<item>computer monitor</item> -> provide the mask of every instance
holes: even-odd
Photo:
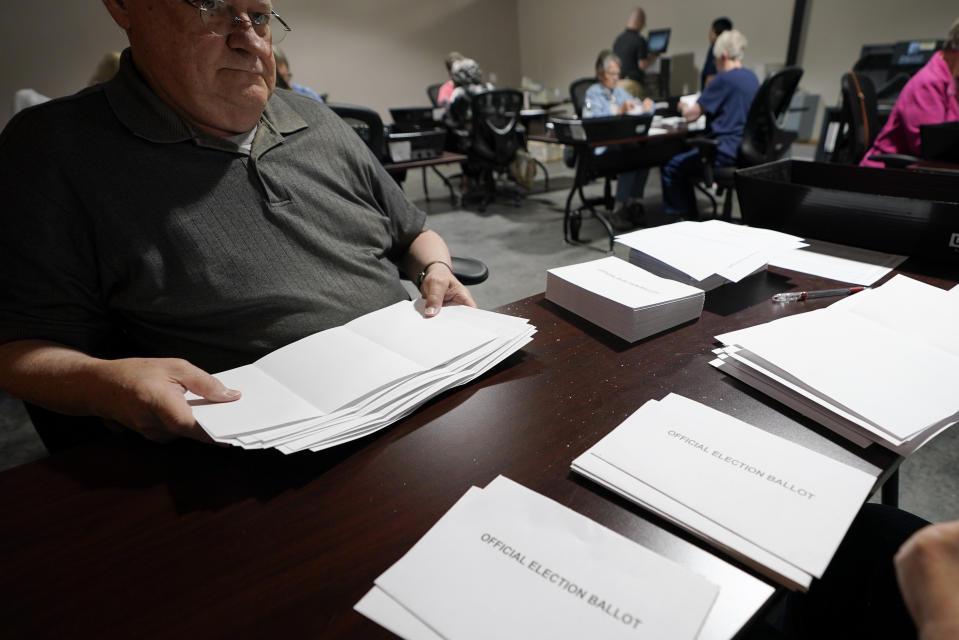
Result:
[[[648,54],[661,54],[666,52],[668,45],[671,32],[671,28],[660,29],[650,30],[648,38]]]
[[[898,67],[912,67],[917,68],[921,67],[934,55],[936,51],[942,47],[942,42],[935,39],[928,39],[924,40],[919,40],[903,41],[896,43],[895,50],[893,56],[893,64]]]

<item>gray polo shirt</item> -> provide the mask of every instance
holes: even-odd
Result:
[[[17,114],[0,138],[0,343],[29,337],[53,340],[99,356],[134,355],[183,357],[212,372],[243,364],[292,341],[408,297],[395,265],[424,227],[425,214],[410,203],[354,132],[323,104],[292,92],[277,91],[261,117],[249,154],[226,140],[197,134],[148,89],[126,51],[115,80]]]

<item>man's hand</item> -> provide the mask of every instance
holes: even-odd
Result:
[[[439,313],[444,302],[453,302],[475,307],[477,306],[467,288],[452,274],[450,251],[442,238],[433,230],[424,230],[412,242],[407,252],[403,265],[409,277],[418,287],[425,301],[425,316],[431,317]],[[420,280],[420,273],[424,274]]]
[[[909,538],[898,551],[894,559],[897,578],[904,601],[916,625],[921,640],[935,640],[959,637],[959,521],[925,526]]]
[[[28,402],[68,415],[97,416],[135,430],[153,440],[170,440],[179,436],[210,440],[195,421],[184,396],[186,390],[214,402],[234,401],[240,397],[240,392],[228,389],[214,377],[184,360],[140,358],[109,360],[99,359],[58,343],[29,339],[0,344],[0,387]]]
[[[229,389],[213,376],[184,360],[176,359],[130,358],[103,362],[97,368],[95,388],[101,390],[95,398],[97,414],[117,422],[140,433],[149,439],[161,442],[183,437],[209,441],[208,436],[196,422],[184,395],[187,390],[212,402],[227,402],[237,400],[241,395],[239,391]]]
[[[453,274],[450,267],[445,263],[438,262],[427,267],[425,276],[420,285],[421,296],[426,300],[425,316],[429,317],[434,316],[439,312],[443,304],[451,302],[458,303],[473,307],[477,306],[469,291]]]

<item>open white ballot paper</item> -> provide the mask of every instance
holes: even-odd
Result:
[[[650,401],[572,463],[572,469],[707,540],[789,588],[806,590],[814,577],[821,577],[852,521],[876,482],[875,477],[687,398],[672,393],[660,401]]]
[[[406,639],[566,638],[695,639],[718,594],[718,588],[700,576],[573,511],[500,475],[484,489],[472,487],[406,554],[375,581],[375,587],[356,606],[357,611]]]
[[[627,341],[634,342],[674,326],[700,317],[704,303],[704,292],[696,287],[658,276],[614,256],[610,256],[591,261],[547,270],[546,298]]]
[[[225,385],[243,392],[239,400],[228,403],[207,403],[193,396],[191,402],[196,420],[214,440],[249,448],[275,447],[286,453],[307,449],[318,450],[357,438],[393,423],[439,393],[478,377],[530,341],[535,329],[524,319],[458,305],[444,307],[436,317],[425,318],[422,313],[423,300],[400,302],[365,315],[342,326],[319,332],[272,352],[252,364],[215,374]]]
[[[907,259],[907,256],[886,253],[806,238],[809,247],[789,249],[770,257],[769,265],[820,276],[843,282],[870,287]]]
[[[738,282],[749,275],[765,270],[770,257],[786,250],[807,246],[801,238],[770,230],[733,224],[717,220],[700,222],[685,221],[631,232],[617,236],[614,248],[618,256],[657,275],[679,281],[708,291],[728,282]]]
[[[838,301],[828,307],[717,336],[725,346],[711,364],[766,393],[864,447],[873,441],[906,457],[959,419],[959,384],[955,375],[959,368],[959,298],[949,292],[898,274],[886,284]]]

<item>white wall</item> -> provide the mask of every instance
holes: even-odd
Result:
[[[495,74],[498,86],[519,86],[519,41],[515,0],[348,0],[344,1],[276,0],[275,5],[295,30],[281,45],[290,59],[295,81],[311,87],[320,93],[329,93],[329,100],[365,105],[376,109],[388,118],[388,107],[429,105],[425,86],[448,79],[443,60],[449,51],[456,50],[477,60],[487,75]]]
[[[801,86],[811,93],[821,94],[823,103],[830,105],[838,104],[840,78],[857,61],[862,44],[879,44],[919,38],[944,39],[954,20],[959,16],[959,4],[951,0],[848,0],[838,1],[811,0],[807,26],[807,32],[799,63],[805,71]],[[818,121],[813,134],[817,136],[820,129]],[[821,101],[819,118],[823,106]]]
[[[448,51],[457,50],[478,60],[485,71],[495,73],[499,86],[518,86],[520,80],[516,0],[275,0],[276,9],[294,30],[281,45],[291,62],[295,81],[330,95],[331,100],[361,104],[377,109],[387,119],[389,106],[428,105],[425,86],[448,79],[443,60]],[[121,49],[127,44],[123,32],[115,25],[100,0],[28,0],[5,7],[5,27],[0,43],[0,128],[11,117],[13,92],[26,86],[53,97],[68,95],[84,87],[101,57],[108,51]]]
[[[594,75],[593,66],[598,53],[603,49],[611,47],[614,39],[624,28],[629,13],[635,2],[624,0],[590,3],[579,0],[518,0],[521,67],[524,73],[537,81],[562,88],[564,95],[570,82],[576,78]],[[745,34],[749,43],[746,55],[747,66],[771,63],[784,63],[793,5],[792,0],[723,0],[719,2],[704,0],[678,2],[667,0],[647,0],[642,3],[647,15],[647,28],[671,27],[672,31],[669,49],[669,54],[692,53],[697,67],[701,69],[708,45],[707,32],[713,20],[723,15],[731,17],[736,28]]]
[[[277,9],[296,30],[283,43],[297,82],[330,94],[331,100],[368,105],[388,117],[388,107],[426,104],[425,85],[446,79],[443,57],[453,48],[477,59],[487,73],[496,73],[498,86],[518,86],[522,74],[559,89],[564,96],[571,79],[591,74],[597,51],[609,46],[622,29],[633,2],[622,0],[599,2],[565,0],[276,0]],[[6,7],[4,32],[0,42],[0,127],[10,118],[13,91],[28,86],[53,97],[70,94],[84,86],[103,53],[124,47],[125,39],[98,0],[31,0]],[[810,0],[799,64],[806,69],[801,88],[822,95],[823,103],[835,104],[841,74],[852,65],[862,44],[922,37],[943,37],[959,11],[954,0]],[[784,62],[794,0],[645,0],[649,27],[672,27],[671,53],[692,52],[697,66],[702,64],[707,44],[706,31],[713,18],[727,14],[749,39],[746,66]]]
[[[805,27],[797,64],[805,69],[800,89],[822,95],[812,135],[817,136],[823,107],[838,102],[840,76],[858,59],[860,45],[918,38],[943,38],[959,13],[959,5],[950,0],[809,0]],[[565,96],[569,82],[576,78],[593,74],[592,66],[599,51],[610,46],[615,37],[624,27],[628,12],[637,3],[626,0],[588,3],[577,0],[518,0],[521,68],[524,74],[561,90]],[[697,67],[701,68],[707,46],[706,33],[713,19],[723,15],[730,17],[736,26],[748,38],[745,65],[755,70],[765,64],[785,63],[794,2],[790,0],[643,0],[649,28],[672,27],[670,54],[693,52]]]

